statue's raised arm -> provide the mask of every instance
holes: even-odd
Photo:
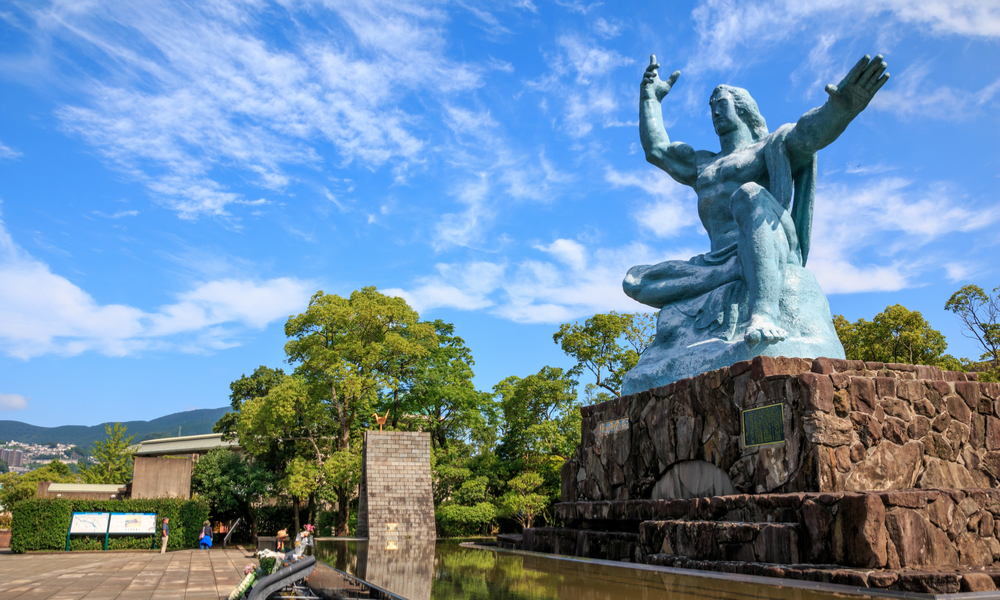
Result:
[[[829,96],[828,100],[824,106],[810,111],[801,117],[787,138],[786,145],[793,168],[807,163],[816,152],[830,144],[840,136],[851,121],[866,108],[878,91],[888,80],[890,75],[886,73],[887,65],[881,54],[872,59],[866,54],[850,71],[838,85],[827,85],[825,89]]]
[[[660,66],[656,61],[655,55],[651,55],[650,63],[645,72],[640,87],[640,138],[647,161],[668,173],[674,180],[686,185],[693,186],[697,176],[694,150],[689,145],[679,142],[671,143],[663,125],[661,102],[680,76],[680,71],[673,72],[666,82],[660,79],[657,70]]]

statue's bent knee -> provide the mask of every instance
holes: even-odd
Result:
[[[765,202],[770,195],[765,188],[754,182],[749,182],[740,186],[730,197],[730,207],[735,215],[739,210],[747,208],[753,208]]]

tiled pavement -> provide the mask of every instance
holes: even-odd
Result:
[[[249,562],[257,563],[252,555],[237,549],[219,550],[184,550],[169,552],[165,554],[131,552],[53,553],[17,555],[0,554],[0,600],[225,600],[243,576],[243,569]]]

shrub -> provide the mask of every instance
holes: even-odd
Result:
[[[0,513],[0,529],[10,529],[12,520],[11,514],[7,513]]]
[[[439,507],[436,514],[439,530],[443,537],[455,537],[477,535],[489,531],[489,526],[497,516],[498,511],[494,505],[488,502],[481,502],[474,506],[464,506],[453,504]]]
[[[100,500],[46,499],[30,499],[19,502],[14,508],[11,538],[11,551],[15,553],[42,550],[65,550],[67,533],[73,512],[157,513],[157,529],[155,534],[142,536],[111,536],[108,541],[108,549],[154,549],[158,546],[163,517],[170,519],[170,547],[175,548],[195,548],[198,544],[198,536],[202,523],[209,517],[209,506],[206,500],[198,498],[188,500],[173,498],[154,499]],[[70,540],[70,550],[80,550],[99,549],[103,547],[104,536],[73,536]]]

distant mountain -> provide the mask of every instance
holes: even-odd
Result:
[[[180,435],[194,435],[212,433],[213,424],[231,408],[223,407],[214,409],[201,409],[175,413],[149,421],[135,421],[123,422],[129,435],[136,434],[133,443],[150,439],[177,436],[180,429]],[[106,438],[105,424],[93,426],[78,426],[40,427],[17,421],[0,420],[0,441],[8,441],[15,440],[19,442],[41,444],[52,442],[76,445],[87,451],[95,441]]]

